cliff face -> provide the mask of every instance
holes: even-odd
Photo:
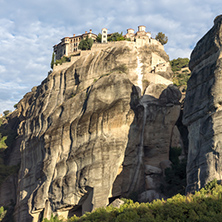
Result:
[[[21,165],[18,177],[17,196],[14,216],[18,222],[38,221],[45,217],[50,217],[52,212],[65,217],[80,214],[98,207],[106,206],[110,200],[120,196],[128,196],[134,192],[139,192],[141,200],[148,201],[161,196],[158,188],[161,183],[163,170],[169,158],[169,149],[172,139],[175,143],[175,124],[180,112],[179,101],[181,94],[174,86],[169,85],[171,72],[151,73],[152,53],[156,54],[157,58],[167,59],[166,53],[156,48],[150,47],[136,48],[133,42],[122,42],[109,45],[101,50],[96,50],[78,58],[73,64],[52,72],[38,87],[34,87],[31,92],[26,94],[18,105],[18,116],[21,120],[18,131],[20,141]],[[141,91],[146,93],[140,98]],[[13,159],[13,151],[10,158]]]
[[[191,55],[190,66],[192,73],[191,77],[188,82],[188,87],[184,107],[184,112],[183,123],[188,126],[189,134],[189,149],[187,171],[187,192],[192,192],[204,186],[208,182],[215,178],[222,179],[222,175],[221,171],[222,161],[220,157],[222,153],[221,148],[221,121],[222,115],[221,111],[222,97],[221,99],[222,89],[221,73],[222,65],[222,56],[221,52],[222,46],[222,16],[218,16],[214,21],[214,25],[211,29],[197,44]]]

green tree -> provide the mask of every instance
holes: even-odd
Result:
[[[166,44],[168,42],[168,38],[164,33],[160,32],[156,35],[155,39],[159,41],[162,45]]]
[[[102,35],[103,34],[99,33],[96,39],[97,42],[101,42],[102,36]]]
[[[10,112],[9,110],[4,110],[6,111],[3,111],[4,116],[6,117]]]
[[[122,32],[120,33],[116,32],[114,33],[110,36],[109,36],[107,40],[110,41],[120,41],[125,40],[125,39],[122,34],[124,34]]]
[[[59,216],[55,216],[51,215],[51,216],[50,220],[49,220],[45,218],[44,218],[42,222],[63,222],[63,220],[61,220],[57,217]]]
[[[54,65],[55,59],[55,53],[53,51],[52,56],[51,64],[51,68],[52,70]]]
[[[179,58],[171,60],[170,62],[171,66],[173,72],[178,71],[179,71],[183,68],[188,67],[189,63],[189,59],[187,58],[180,58],[179,56]]]
[[[78,48],[82,50],[90,50],[93,44],[93,39],[92,38],[88,38],[88,37],[87,35],[86,39],[81,40],[79,44]]]
[[[2,205],[0,208],[0,220],[1,222],[4,218],[7,212]]]
[[[18,104],[17,102],[14,106],[15,109],[17,109]]]
[[[183,92],[185,92],[187,88],[187,82],[190,77],[191,73],[188,67],[189,65],[189,59],[187,58],[178,58],[170,61],[171,68],[174,74],[173,79],[173,81],[174,85],[178,86]]]

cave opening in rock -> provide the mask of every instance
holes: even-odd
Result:
[[[78,205],[74,206],[70,211],[69,209],[68,218],[69,218],[75,215],[79,217],[82,216],[82,205]]]
[[[111,197],[109,199],[109,204],[110,204],[115,200],[121,197],[120,194],[119,196]]]

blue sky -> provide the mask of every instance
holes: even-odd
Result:
[[[222,7],[222,0],[180,0],[119,0],[98,0],[94,1],[90,0],[40,0],[36,1],[30,0],[0,0],[0,106],[0,114],[5,110],[13,110],[13,105],[17,103],[33,87],[40,84],[47,76],[50,66],[53,45],[58,44],[61,38],[75,34],[81,34],[92,29],[94,33],[98,34],[101,30],[101,28],[106,27],[110,33],[118,31],[125,34],[127,28],[132,28],[137,29],[138,25],[145,25],[151,33],[153,38],[158,32],[162,32],[167,35],[169,40],[165,47],[167,53],[171,59],[182,57],[189,57],[192,50],[197,42],[213,25],[214,18],[221,13]]]

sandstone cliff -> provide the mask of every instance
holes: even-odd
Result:
[[[192,73],[191,77],[188,82],[187,94],[185,99],[183,123],[188,126],[189,134],[189,149],[187,171],[187,192],[192,192],[204,186],[208,182],[215,178],[222,179],[221,140],[221,111],[222,97],[221,99],[222,89],[221,72],[222,66],[222,16],[218,16],[214,21],[214,25],[211,29],[197,44],[191,55],[190,66]]]
[[[34,87],[31,92],[26,94],[19,103],[16,112],[20,122],[18,132],[19,143],[11,153],[10,160],[14,159],[15,154],[20,149],[21,164],[18,178],[16,203],[14,216],[17,222],[38,221],[45,217],[50,217],[52,212],[65,217],[75,214],[80,215],[86,211],[90,211],[95,208],[105,206],[116,197],[123,196],[130,196],[133,192],[137,192],[141,201],[149,201],[162,195],[159,188],[162,180],[163,171],[169,162],[169,149],[171,142],[179,140],[175,133],[175,125],[180,113],[180,106],[179,101],[182,94],[171,84],[171,72],[169,67],[166,72],[154,73],[151,66],[153,55],[166,61],[166,65],[169,64],[167,55],[164,51],[148,45],[138,49],[133,42],[121,42],[108,45],[102,49],[89,52],[76,59],[74,63],[54,70],[38,87]]]

